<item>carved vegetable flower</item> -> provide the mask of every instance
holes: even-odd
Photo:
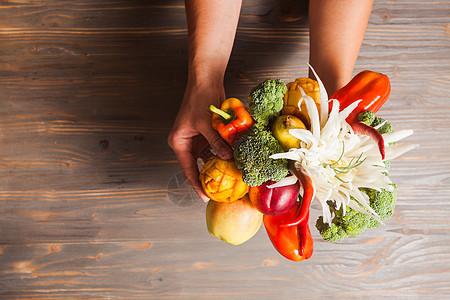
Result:
[[[314,198],[318,200],[322,206],[324,222],[331,223],[333,217],[327,201],[334,200],[338,209],[342,206],[345,212],[346,207],[368,214],[382,223],[375,212],[370,206],[368,196],[359,189],[368,187],[377,190],[391,190],[392,186],[389,177],[384,175],[388,172],[383,161],[393,159],[418,146],[395,142],[413,134],[413,130],[402,130],[395,132],[383,134],[386,151],[385,159],[381,156],[378,145],[369,136],[356,134],[346,119],[355,109],[360,101],[356,101],[339,112],[339,101],[331,99],[333,103],[331,113],[326,112],[328,105],[321,104],[321,111],[319,112],[313,99],[302,90],[302,97],[298,103],[299,109],[304,101],[306,105],[308,114],[311,121],[311,130],[303,129],[291,129],[289,133],[302,141],[300,148],[292,148],[288,152],[272,155],[271,158],[285,158],[293,161],[296,169],[305,171],[311,179],[314,190]],[[327,97],[323,86],[319,79],[321,90],[321,101]],[[287,185],[289,180],[285,179]]]
[[[200,173],[200,180],[203,190],[208,197],[214,201],[231,203],[243,197],[247,192],[249,188],[242,180],[242,176],[234,161],[223,160],[216,156],[212,156],[203,166]]]

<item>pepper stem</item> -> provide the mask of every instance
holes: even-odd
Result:
[[[224,111],[218,108],[213,105],[210,105],[209,108],[211,111],[219,115],[225,119],[226,120],[228,120],[232,118],[232,116]]]

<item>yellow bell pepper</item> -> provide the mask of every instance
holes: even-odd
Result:
[[[313,99],[320,113],[320,90],[318,82],[309,78],[298,78],[293,82],[287,83],[287,91],[284,97],[284,101],[283,108],[280,114],[287,115],[293,115],[301,119],[303,123],[305,123],[306,127],[310,128],[310,124],[311,125],[305,102],[302,103],[299,111],[298,103],[302,95],[300,88],[302,88],[305,93]]]

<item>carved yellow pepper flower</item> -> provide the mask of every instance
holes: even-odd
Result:
[[[242,180],[242,176],[234,161],[223,160],[216,156],[212,156],[204,165],[201,170],[199,178],[204,192],[212,200],[220,202],[227,202],[231,203],[243,197],[247,192],[249,188]]]

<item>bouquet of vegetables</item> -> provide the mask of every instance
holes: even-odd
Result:
[[[329,98],[320,79],[299,78],[286,85],[283,81],[269,79],[254,87],[247,99],[248,107],[236,98],[227,99],[220,108],[210,107],[213,112],[212,125],[234,149],[234,160],[225,161],[214,155],[205,163],[200,172],[200,179],[205,192],[210,198],[206,212],[207,225],[210,233],[231,244],[240,244],[252,238],[263,222],[271,242],[279,253],[290,260],[299,261],[310,258],[314,249],[309,226],[309,214],[311,201],[316,200],[321,204],[322,212],[315,225],[322,237],[329,242],[339,241],[350,236],[356,236],[366,229],[379,226],[393,215],[396,201],[396,186],[388,175],[390,161],[417,146],[397,142],[411,135],[413,130],[394,131],[390,123],[375,115],[390,95],[390,82],[386,75],[370,71],[363,71],[355,76],[349,83]]]

